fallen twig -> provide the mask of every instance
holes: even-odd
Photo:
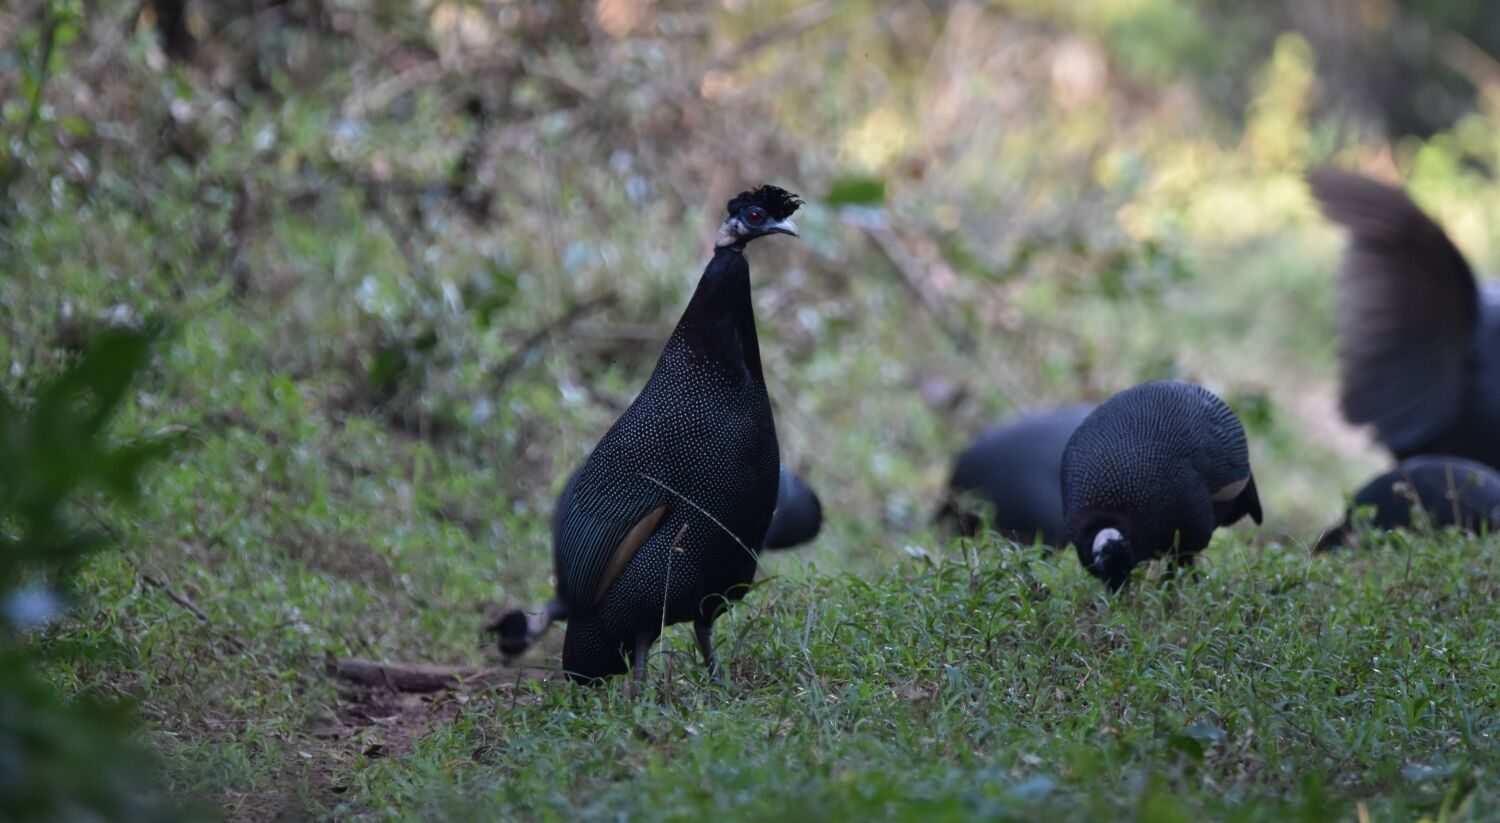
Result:
[[[149,574],[141,573],[142,580],[161,591],[170,599],[190,612],[202,623],[207,624],[211,622],[209,618],[192,600],[177,592],[163,581]]]
[[[196,603],[186,596],[178,592],[162,579],[145,572],[139,572],[140,579],[144,582],[160,591],[175,603],[182,607],[195,616],[201,624],[213,630],[214,634],[220,637],[238,652],[242,653],[246,651],[248,647],[244,642],[234,635],[215,628],[209,617]]]
[[[328,657],[325,665],[328,674],[338,679],[367,686],[380,687],[399,692],[432,692],[448,690],[459,690],[467,686],[479,686],[492,685],[515,675],[517,669],[425,664],[401,664],[354,658],[338,658]]]

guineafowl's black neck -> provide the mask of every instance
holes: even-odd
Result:
[[[752,306],[748,262],[739,248],[728,247],[717,249],[702,276],[695,292],[674,333],[674,338],[709,359],[731,368],[743,365],[757,382],[763,382],[763,378]]]

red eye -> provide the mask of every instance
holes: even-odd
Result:
[[[764,223],[767,215],[765,211],[759,207],[752,207],[745,212],[745,219],[748,224],[752,226],[759,226]]]

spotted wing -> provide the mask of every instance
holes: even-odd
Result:
[[[558,499],[553,521],[554,559],[559,595],[572,606],[574,614],[585,614],[596,605],[639,550],[660,525],[667,512],[667,507],[658,490],[614,487],[602,493],[578,494],[580,475],[575,475]]]

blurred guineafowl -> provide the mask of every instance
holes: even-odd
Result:
[[[1155,381],[1122,391],[1105,402],[1084,420],[1067,443],[1062,459],[1061,486],[1067,531],[1085,568],[1116,591],[1126,583],[1135,565],[1157,558],[1170,557],[1177,567],[1191,565],[1218,526],[1232,524],[1248,514],[1259,524],[1263,515],[1250,465],[1245,434],[1236,414],[1214,394],[1196,385],[1179,381]]]
[[[783,466],[780,471],[776,504],[771,521],[762,543],[762,548],[770,550],[788,549],[812,541],[820,531],[822,514],[821,503],[813,489],[801,478]]]
[[[557,597],[532,619],[518,611],[506,614],[494,625],[502,652],[511,657],[528,648],[554,618],[567,620],[562,665],[573,679],[595,679],[632,670],[638,680],[643,674],[649,649],[664,626],[691,620],[711,678],[719,674],[711,634],[713,622],[730,603],[743,597],[756,572],[757,554],[777,503],[779,480],[778,443],[759,353],[745,244],[773,233],[797,235],[790,217],[802,201],[778,187],[766,186],[735,196],[717,236],[713,255],[645,387],[572,477],[557,501],[552,526]]]
[[[1485,465],[1471,460],[1442,456],[1421,456],[1405,460],[1392,470],[1370,481],[1353,498],[1348,517],[1319,541],[1315,550],[1324,551],[1346,544],[1354,534],[1359,509],[1374,508],[1370,525],[1379,530],[1410,529],[1413,525],[1414,507],[1418,526],[1433,529],[1455,526],[1472,533],[1488,533],[1500,526],[1500,475]]]
[[[1500,467],[1500,290],[1493,286],[1480,290],[1465,259],[1445,234],[1402,190],[1346,171],[1322,170],[1308,175],[1311,188],[1327,216],[1348,230],[1349,240],[1338,284],[1338,316],[1342,411],[1351,424],[1373,424],[1376,438],[1399,458],[1422,454],[1455,455]]]
[[[972,536],[980,529],[985,514],[989,514],[991,527],[1007,538],[1028,544],[1040,537],[1045,544],[1056,549],[1066,545],[1068,540],[1059,482],[1063,450],[1072,434],[1095,406],[1082,404],[1041,412],[995,426],[982,433],[956,458],[945,501],[938,514],[939,521],[953,524],[963,535]]]

